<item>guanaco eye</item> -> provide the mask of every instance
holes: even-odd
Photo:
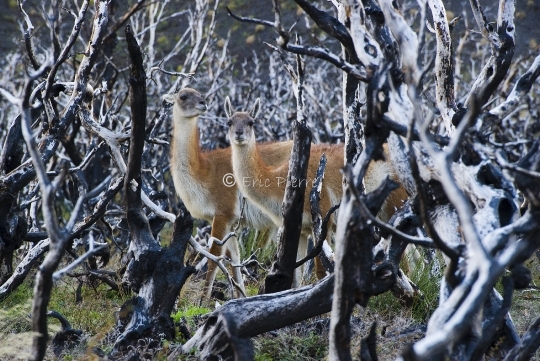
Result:
[[[252,127],[254,123],[255,122],[252,121],[248,122],[248,126]]]
[[[229,127],[232,126],[232,121],[228,121],[227,124]]]
[[[187,95],[183,95],[179,97],[181,98],[180,99],[183,101],[184,101],[189,97]]]

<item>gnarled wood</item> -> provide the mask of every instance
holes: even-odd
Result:
[[[140,49],[129,26],[126,26],[126,36],[131,62],[130,97],[132,109],[132,134],[125,188],[127,196],[127,218],[132,239],[129,249],[133,257],[128,265],[124,278],[132,289],[139,294],[124,305],[132,310],[125,319],[121,319],[119,327],[120,336],[116,339],[113,354],[125,350],[127,346],[135,343],[142,338],[150,338],[152,346],[157,345],[161,339],[172,340],[175,335],[175,328],[170,316],[180,290],[187,279],[194,271],[193,267],[183,265],[187,245],[191,237],[193,223],[190,214],[186,211],[176,218],[171,243],[166,249],[162,249],[152,236],[148,221],[142,210],[141,189],[141,157],[144,145],[146,112],[145,76]]]

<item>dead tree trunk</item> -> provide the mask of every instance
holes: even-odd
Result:
[[[282,206],[283,212],[283,223],[279,233],[277,259],[273,264],[272,269],[265,280],[265,293],[273,293],[283,291],[291,288],[294,276],[297,255],[302,223],[302,218],[304,203],[306,182],[300,181],[307,178],[307,170],[311,140],[311,133],[306,126],[296,121],[294,125],[293,136],[294,140],[291,159],[289,165],[289,171],[287,177],[287,185]]]
[[[127,216],[131,237],[130,251],[132,257],[123,279],[138,295],[124,305],[130,307],[131,311],[126,319],[121,320],[119,328],[120,335],[116,340],[113,353],[119,353],[142,338],[152,339],[151,346],[157,346],[161,339],[174,340],[175,329],[170,315],[179,292],[188,277],[194,272],[194,267],[183,265],[186,248],[191,236],[193,225],[191,217],[187,211],[177,217],[174,226],[173,238],[169,247],[163,250],[153,237],[147,218],[142,208],[141,193],[141,160],[144,146],[146,111],[146,94],[145,90],[146,78],[143,66],[141,51],[134,37],[130,26],[126,26],[126,37],[131,61],[130,86],[130,96],[132,115],[132,134],[125,185],[125,190],[127,197]]]
[[[128,284],[133,291],[138,292],[145,279],[151,274],[159,256],[160,246],[153,237],[145,214],[142,209],[141,190],[142,186],[141,171],[142,153],[144,146],[146,111],[146,78],[140,48],[128,24],[125,32],[131,63],[129,100],[131,104],[132,126],[129,154],[124,188],[126,195],[126,203],[127,219],[131,236],[130,251],[133,257],[129,263],[123,281]]]
[[[138,264],[144,274],[138,275],[142,280],[137,296],[125,303],[124,307],[128,307],[131,311],[126,319],[120,319],[120,326],[118,330],[121,334],[116,340],[113,354],[125,350],[127,346],[135,344],[139,339],[146,338],[152,340],[152,346],[157,346],[162,339],[171,340],[175,338],[175,327],[170,316],[181,289],[190,275],[196,271],[192,266],[185,266],[183,261],[193,226],[192,218],[186,210],[175,221],[172,240],[168,248],[158,250],[154,263]]]
[[[295,79],[295,95],[297,99],[297,119],[294,123],[293,130],[293,147],[290,161],[286,187],[282,206],[283,222],[279,234],[277,258],[273,264],[272,269],[265,280],[265,293],[273,293],[283,291],[291,288],[294,276],[300,235],[301,233],[302,221],[308,165],[310,153],[311,139],[311,132],[306,126],[306,121],[304,113],[303,94],[303,70],[300,57],[297,57],[297,70],[296,74],[290,69],[291,76]]]
[[[366,145],[352,171],[350,166],[346,172],[346,182],[338,217],[336,236],[335,259],[335,269],[336,279],[330,329],[330,337],[329,360],[351,360],[350,345],[350,319],[354,306],[358,304],[365,307],[371,295],[373,254],[372,249],[375,244],[374,231],[368,212],[375,215],[389,193],[385,193],[370,204],[369,209],[362,207],[360,203],[365,196],[361,195],[362,183],[369,162],[376,156],[388,134],[388,130],[379,129],[377,125],[385,111],[388,103],[384,101],[387,97],[389,86],[385,75],[375,76],[369,85],[367,97]]]
[[[537,318],[529,328],[523,337],[520,344],[515,347],[508,353],[504,359],[504,361],[523,361],[530,360],[534,355],[540,346],[540,318]]]
[[[67,166],[66,162],[60,174],[52,183],[48,178],[43,158],[47,159],[47,155],[41,152],[31,130],[30,93],[31,86],[36,77],[43,74],[45,68],[43,65],[33,77],[27,81],[24,98],[21,103],[22,125],[22,132],[25,139],[40,186],[43,199],[42,203],[44,222],[51,242],[49,252],[41,265],[36,277],[32,307],[32,329],[36,334],[33,339],[32,360],[40,360],[44,358],[48,340],[47,319],[47,310],[53,285],[53,274],[61,261],[71,230],[84,200],[84,194],[80,196],[65,231],[60,229],[54,207],[55,193],[67,175]],[[103,2],[96,2],[96,11],[92,33],[92,39],[95,43],[95,47],[90,49],[87,56],[81,64],[75,82],[76,91],[78,95],[79,105],[85,92],[87,79],[84,75],[85,69],[89,72],[96,59],[99,46],[103,33],[104,24],[108,22],[107,9],[107,4]],[[70,111],[66,111],[64,121],[70,122],[74,114],[69,115]],[[74,113],[76,101],[75,99],[69,104],[74,107],[69,109]],[[54,152],[55,147],[47,149]]]
[[[332,302],[335,279],[336,275],[332,274],[314,285],[277,293],[233,300],[226,303],[209,315],[204,325],[199,328],[194,336],[178,350],[169,356],[169,360],[176,360],[178,352],[189,353],[196,349],[197,357],[204,360],[219,356],[224,358],[232,357],[233,351],[224,323],[219,321],[221,315],[234,315],[236,326],[236,337],[244,339],[287,326],[329,312],[332,308]],[[396,281],[391,272],[392,268],[385,264],[375,267],[370,262],[368,266],[370,274],[369,278],[370,282],[366,288],[369,295],[376,295],[388,291]],[[378,209],[386,197],[395,187],[391,182],[386,182],[380,189],[366,196],[366,203],[371,211]]]
[[[314,285],[267,295],[262,295],[241,299],[232,300],[226,303],[209,315],[207,320],[203,326],[199,328],[194,336],[182,346],[181,352],[186,353],[190,352],[196,347],[198,358],[204,360],[212,356],[230,357],[232,353],[225,328],[217,322],[220,315],[227,314],[234,315],[238,338],[250,338],[265,332],[281,328],[295,323],[330,311],[332,300],[332,290],[334,286],[334,275],[330,276]],[[174,361],[176,352],[168,358]]]

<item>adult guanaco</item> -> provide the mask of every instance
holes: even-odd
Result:
[[[231,148],[227,148],[208,151],[201,151],[199,130],[197,123],[198,117],[207,111],[206,102],[200,93],[193,89],[185,88],[176,93],[163,95],[164,100],[173,104],[173,132],[170,157],[173,182],[177,193],[193,217],[211,222],[211,237],[221,240],[240,217],[242,196],[237,187],[228,176],[232,177]],[[267,164],[280,164],[289,160],[293,141],[261,144],[262,156]],[[244,225],[261,230],[275,228],[273,221],[247,200],[242,219]],[[234,264],[240,264],[238,244],[234,236],[222,247],[213,242],[209,252],[216,256],[228,255]],[[203,295],[206,299],[210,298],[212,287],[217,271],[217,267],[214,262],[208,262],[208,268]],[[239,267],[233,267],[233,278],[244,291],[243,279]]]
[[[281,224],[281,209],[289,165],[288,161],[278,166],[266,163],[262,155],[263,153],[256,143],[253,127],[256,118],[260,110],[260,100],[257,99],[249,112],[233,112],[230,100],[227,96],[225,103],[225,111],[228,118],[229,136],[231,142],[233,171],[239,188],[246,198],[251,201],[273,220],[277,227]],[[310,183],[314,180],[321,155],[325,152],[327,159],[327,163],[321,195],[320,208],[323,215],[329,210],[332,205],[339,203],[342,193],[342,178],[340,170],[344,163],[344,156],[343,145],[319,144],[312,146],[308,166],[306,185],[306,192],[311,191]],[[372,161],[368,167],[364,181],[367,193],[375,190],[386,176],[396,178],[392,168],[388,162],[382,161]],[[298,254],[304,256],[307,250],[307,236],[311,234],[312,224],[310,213],[310,203],[305,201],[304,206],[301,237]],[[398,193],[394,191],[378,214],[381,219],[388,220],[393,213],[396,206],[400,206],[402,200],[407,198],[403,188]],[[387,147],[383,149],[387,154]]]

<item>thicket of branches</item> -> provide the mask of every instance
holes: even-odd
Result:
[[[47,307],[55,280],[74,276],[85,282],[100,280],[116,290],[127,289],[134,295],[128,305],[132,310],[111,334],[114,339],[113,357],[120,357],[141,338],[150,339],[153,348],[163,339],[174,339],[175,331],[170,315],[181,286],[196,269],[183,263],[187,246],[206,253],[191,235],[192,219],[176,197],[168,172],[170,111],[160,97],[189,85],[204,93],[209,108],[201,123],[203,148],[228,146],[223,101],[227,94],[238,109],[261,97],[263,124],[257,131],[259,140],[289,140],[300,108],[315,142],[345,142],[344,192],[337,218],[334,273],[315,285],[285,292],[230,301],[212,313],[204,325],[177,353],[196,350],[202,359],[218,354],[239,359],[253,358],[249,337],[331,311],[329,359],[350,360],[350,316],[356,303],[364,307],[371,296],[391,290],[402,297],[414,297],[414,288],[399,269],[399,262],[407,244],[437,249],[446,257],[438,307],[430,319],[425,337],[402,353],[403,360],[478,359],[501,334],[507,335],[500,351],[508,360],[525,359],[537,348],[539,336],[535,327],[520,340],[508,315],[514,289],[528,286],[531,272],[522,264],[540,245],[540,156],[537,78],[540,72],[540,57],[513,58],[515,43],[514,2],[501,0],[495,23],[487,19],[478,1],[470,0],[475,22],[452,43],[451,30],[458,19],[448,20],[441,0],[418,1],[403,7],[394,1],[331,1],[333,5],[294,0],[303,10],[308,33],[321,30],[341,43],[341,54],[296,38],[290,24],[282,23],[279,3],[275,0],[273,20],[253,19],[230,13],[238,21],[260,24],[275,29],[278,39],[265,54],[254,54],[250,61],[240,62],[227,51],[230,39],[219,39],[214,32],[219,1],[198,0],[177,11],[173,1],[138,1],[129,7],[117,1],[49,1],[32,10],[19,1],[22,47],[3,59],[0,89],[2,155],[0,159],[0,299],[12,293],[37,267],[32,312],[34,339],[32,359],[43,359],[47,346]],[[372,194],[362,194],[362,180],[370,159],[377,158],[383,143],[388,141],[392,163],[410,198],[387,225],[373,216],[392,187],[390,180]],[[291,78],[286,63],[294,61],[292,54],[302,55],[305,70]],[[165,27],[179,28],[178,36],[165,47],[157,38]],[[160,244],[166,222],[175,224],[169,247]],[[377,359],[374,347],[365,348],[360,358]],[[505,290],[501,297],[493,287],[502,276]],[[110,257],[121,254],[122,264],[108,264]],[[471,52],[468,44],[486,44]]]

